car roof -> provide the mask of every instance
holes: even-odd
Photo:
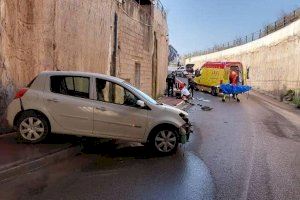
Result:
[[[44,71],[40,73],[40,75],[51,76],[56,75],[60,75],[69,76],[67,75],[74,76],[85,76],[98,78],[121,83],[125,81],[124,80],[119,78],[103,74],[97,73],[86,72],[76,71]]]

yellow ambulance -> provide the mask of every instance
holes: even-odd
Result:
[[[221,92],[219,88],[220,85],[224,83],[229,83],[229,76],[231,71],[233,70],[239,73],[239,84],[244,85],[245,81],[245,76],[242,63],[238,62],[206,62],[200,69],[200,71],[196,71],[194,80],[197,85],[197,88],[200,90],[209,92],[213,95],[216,95]]]

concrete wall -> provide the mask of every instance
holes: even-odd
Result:
[[[54,0],[53,3],[54,9],[51,21],[54,27],[51,26],[52,34],[54,45],[53,49],[54,51],[54,66],[61,70],[70,70],[87,71],[109,74],[109,69],[111,57],[111,39],[113,32],[113,17],[116,7],[115,2],[110,0],[91,0],[87,1],[77,0]],[[47,2],[50,0],[45,0],[43,1]],[[40,1],[36,0],[34,1],[38,2]]]
[[[152,84],[157,85],[156,94],[162,94],[165,87],[165,79],[167,71],[168,56],[167,47],[168,49],[167,26],[166,19],[160,11],[151,5],[140,6],[133,0],[129,0],[122,5],[113,0],[13,0],[0,0],[0,116],[0,124],[3,128],[6,107],[13,97],[17,89],[24,86],[40,72],[46,70],[73,70],[95,72],[109,74],[112,63],[112,56],[114,40],[114,25],[115,13],[118,17],[117,34],[117,48],[115,69],[116,75],[135,84],[135,66],[137,62],[141,67],[140,84],[139,88],[149,94],[154,94]],[[159,36],[157,66],[159,72],[157,82],[153,82],[153,75],[154,31]]]
[[[120,66],[119,70],[117,72],[118,76],[130,82],[137,87],[141,88],[145,92],[151,95],[152,90],[151,86],[152,76],[152,69],[153,37],[152,29],[149,25],[152,23],[146,19],[140,23],[130,19],[132,18],[139,19],[141,15],[140,11],[136,9],[137,5],[136,3],[129,3],[122,8],[131,16],[129,17],[121,17],[119,24],[120,28],[119,33],[119,50],[118,59]],[[135,85],[135,80],[138,75],[135,73],[135,69],[136,65],[140,65],[141,70],[140,71],[140,85]],[[145,7],[146,16],[148,17],[151,16],[151,10],[149,7]]]
[[[197,67],[201,67],[206,61],[241,61],[245,67],[250,67],[250,79],[248,80],[248,84],[253,86],[258,89],[277,95],[283,93],[288,89],[295,89],[300,88],[300,19],[284,28],[262,38],[247,44],[218,52],[186,59],[186,63],[194,63]]]

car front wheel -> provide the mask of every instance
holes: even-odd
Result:
[[[178,137],[177,131],[169,127],[164,127],[166,128],[162,128],[156,131],[155,132],[152,137],[150,142],[152,147],[155,151],[156,152],[162,155],[169,155],[175,153],[177,149],[178,145],[179,138]]]
[[[46,137],[49,132],[49,126],[45,118],[41,115],[39,115],[34,112],[26,112],[22,114],[18,120],[16,125],[17,125],[18,132],[22,139],[26,142],[32,143],[36,143],[41,141],[46,138]]]

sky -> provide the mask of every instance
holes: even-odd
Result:
[[[273,22],[280,18],[284,13],[288,13],[295,9],[300,7],[300,0],[161,0],[167,11],[168,19],[170,42],[181,55],[199,50],[204,50],[218,44],[226,43],[235,39],[236,38],[250,34],[253,32],[259,31],[263,26]]]

